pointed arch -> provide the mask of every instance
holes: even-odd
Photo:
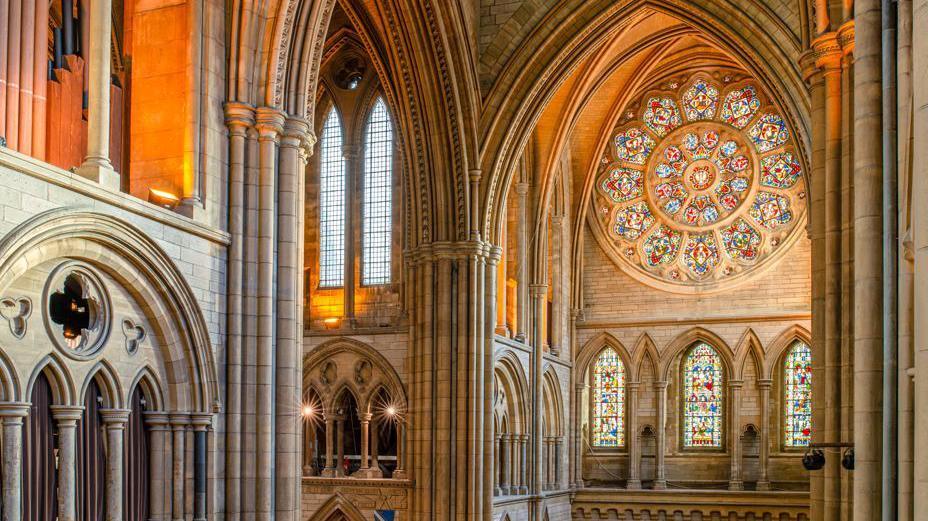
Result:
[[[528,431],[530,414],[529,410],[528,389],[524,373],[520,362],[515,354],[510,351],[505,351],[496,362],[495,375],[497,379],[497,383],[506,393],[507,408],[511,416],[510,424],[513,428],[511,432],[520,434]]]
[[[55,405],[78,405],[74,383],[67,366],[59,355],[53,352],[47,355],[37,364],[29,378],[27,387],[24,392],[23,399],[32,395],[33,388],[38,375],[44,373],[51,387],[53,400]]]
[[[406,389],[392,365],[384,356],[370,345],[351,338],[340,337],[325,342],[314,348],[303,360],[303,390],[314,387],[327,408],[333,401],[336,390],[341,391],[343,387],[348,386],[352,388],[356,397],[364,396],[353,381],[353,368],[337,367],[333,381],[327,379],[332,375],[323,375],[319,374],[326,366],[343,353],[354,363],[364,360],[370,362],[372,367],[371,380],[365,384],[367,389],[375,389],[382,384],[397,402],[397,406],[406,412],[408,402]],[[365,401],[359,400],[359,406]]]
[[[364,156],[362,172],[361,265],[361,284],[366,285],[379,285],[391,283],[392,266],[393,178],[395,161],[393,120],[383,97],[378,95],[366,114],[364,132]]]
[[[666,381],[674,377],[670,373],[686,352],[697,342],[705,342],[714,348],[720,357],[726,378],[730,378],[733,373],[734,355],[731,349],[725,341],[716,334],[702,327],[694,327],[677,336],[667,347],[661,370],[662,377]]]
[[[325,501],[322,505],[308,521],[342,521],[342,519],[349,521],[366,521],[363,515],[357,507],[346,497],[342,493],[338,492]],[[341,514],[342,518],[338,517]]]
[[[810,346],[812,345],[812,340],[810,332],[801,325],[795,324],[784,329],[769,345],[768,352],[765,363],[764,372],[765,378],[773,379],[788,350],[796,340],[800,340]]]
[[[574,367],[576,381],[583,381],[595,360],[603,349],[610,347],[618,353],[620,359],[627,370],[631,370],[634,364],[632,357],[621,341],[609,332],[601,332],[590,339],[581,347],[576,359],[577,361]]]
[[[637,343],[633,355],[630,377],[630,381],[640,382],[640,380],[645,364],[649,364],[654,378],[659,378],[659,365],[660,357],[653,340],[648,333],[643,333]]]
[[[726,378],[719,353],[715,347],[704,341],[696,340],[683,352],[680,364],[680,372],[681,385],[680,389],[682,412],[681,448],[686,449],[721,449],[724,445],[726,409]]]
[[[319,287],[332,288],[343,286],[345,281],[345,252],[347,165],[344,155],[344,139],[345,131],[338,108],[333,104],[324,119],[320,140],[319,183]]]
[[[0,401],[5,402],[18,402],[24,399],[20,394],[20,386],[19,377],[15,368],[4,351],[0,350]]]
[[[148,401],[147,411],[165,411],[164,406],[165,402],[162,387],[156,374],[150,366],[146,365],[140,368],[128,389],[128,393],[125,398],[125,403],[129,403],[136,388],[140,388],[143,394]]]
[[[742,380],[745,370],[745,364],[752,362],[754,363],[755,374],[758,379],[762,378],[764,373],[764,351],[761,342],[753,328],[748,328],[742,336],[735,351],[736,357],[734,367],[735,370],[731,377],[734,380]]]
[[[563,423],[563,402],[559,383],[559,379],[554,369],[550,365],[543,371],[543,385],[544,417],[548,435],[555,436],[563,436],[564,432]]]
[[[103,398],[103,407],[118,409],[124,408],[124,395],[120,383],[118,374],[112,366],[107,360],[101,360],[95,364],[86,376],[79,395],[83,398],[91,381],[95,381],[100,392]]]

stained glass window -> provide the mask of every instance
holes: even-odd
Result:
[[[643,282],[656,282],[661,289],[674,286],[712,286],[741,278],[774,257],[774,253],[793,243],[787,237],[799,233],[807,198],[802,159],[787,121],[755,80],[701,71],[647,87],[625,107],[624,117],[613,130],[610,146],[604,149],[590,201],[605,244],[630,275]]]
[[[790,349],[784,361],[785,436],[785,443],[787,447],[805,447],[810,444],[812,432],[812,373],[811,350],[805,343],[798,341]]]
[[[337,110],[333,107],[327,116],[323,128],[320,149],[320,287],[337,287],[344,284],[345,262],[345,215],[346,163],[343,152],[343,141],[341,124]]]
[[[722,446],[722,431],[724,386],[721,361],[717,352],[708,344],[700,342],[691,348],[684,360],[683,371],[684,424],[683,431],[683,447],[688,448],[718,448]]]
[[[616,351],[608,347],[600,353],[593,367],[593,445],[601,447],[623,447],[625,443],[624,418],[625,410],[625,368]]]
[[[383,99],[378,98],[371,111],[366,130],[363,187],[362,228],[363,232],[362,263],[362,283],[367,285],[388,284],[391,278],[391,242],[393,143],[392,127],[389,113]]]

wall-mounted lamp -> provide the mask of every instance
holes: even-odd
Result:
[[[314,407],[310,404],[306,404],[303,408],[302,413],[305,419],[306,418],[311,418],[315,415],[315,411]]]
[[[337,317],[326,318],[323,322],[326,329],[337,329],[340,325],[341,319]]]
[[[819,470],[823,468],[825,463],[825,457],[823,452],[819,449],[811,449],[806,452],[802,459],[802,463],[805,469],[811,471]]]
[[[151,188],[149,190],[148,202],[160,206],[167,209],[172,210],[180,203],[180,199],[174,194],[164,191]]]
[[[853,443],[844,442],[838,443],[816,443],[810,444],[809,449],[804,455],[802,459],[802,463],[806,470],[813,471],[822,469],[826,461],[825,455],[821,448],[845,448],[841,461],[842,467],[850,471],[854,470],[854,452]]]

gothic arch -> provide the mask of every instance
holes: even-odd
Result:
[[[580,350],[576,359],[575,370],[575,378],[577,382],[585,381],[586,377],[599,354],[607,347],[614,349],[619,356],[629,376],[629,381],[636,381],[631,378],[637,378],[637,371],[634,369],[635,365],[634,359],[621,342],[615,336],[608,332],[601,332],[586,342]]]
[[[526,380],[520,363],[516,355],[508,351],[502,354],[497,362],[494,370],[498,385],[504,389],[507,395],[507,408],[510,415],[510,424],[513,433],[520,433],[527,432],[528,428],[530,415],[528,407],[529,402],[528,397]]]
[[[795,341],[799,340],[805,343],[811,347],[812,343],[811,334],[803,327],[799,325],[793,325],[788,327],[777,336],[769,345],[768,351],[769,355],[766,359],[765,363],[764,372],[765,378],[769,379],[774,377],[786,354]]]
[[[10,361],[6,353],[0,350],[0,402],[17,402],[21,400],[19,379],[15,367]]]
[[[752,362],[754,363],[755,375],[759,378],[763,378],[765,357],[762,345],[757,335],[752,328],[748,328],[743,335],[735,351],[736,358],[735,363],[736,373],[731,377],[734,379],[743,379],[745,364]]]
[[[630,376],[630,381],[640,382],[642,371],[646,363],[650,365],[651,373],[654,378],[658,378],[659,371],[660,357],[658,353],[654,342],[647,333],[643,333],[639,339],[635,349],[632,364],[632,371],[635,371]]]
[[[56,405],[78,405],[73,379],[67,366],[56,352],[47,354],[35,367],[30,376],[22,399],[32,396],[32,390],[39,374],[44,373],[51,387],[53,399]]]
[[[138,301],[146,304],[151,325],[163,340],[159,354],[166,360],[176,362],[167,364],[170,406],[177,410],[211,412],[219,407],[220,398],[215,360],[206,323],[193,292],[174,263],[158,245],[133,225],[115,217],[83,209],[59,208],[39,214],[20,225],[0,242],[0,290],[4,289],[29,270],[49,261],[60,259],[80,259],[111,276]],[[73,391],[67,397],[73,399]]]
[[[735,357],[727,343],[714,333],[701,327],[695,327],[677,336],[668,346],[665,350],[666,354],[661,372],[665,381],[669,381],[674,377],[670,373],[680,359],[695,342],[703,341],[713,347],[719,355],[724,368],[726,381],[735,378],[733,367]]]
[[[558,377],[553,368],[549,366],[543,373],[543,389],[544,411],[545,424],[548,429],[548,435],[553,436],[562,436],[565,434],[561,390]]]
[[[126,402],[123,398],[123,392],[118,374],[107,360],[101,360],[94,365],[85,378],[80,391],[80,396],[82,401],[91,382],[96,382],[97,386],[103,398],[103,406],[107,408],[119,409],[123,408]]]
[[[164,401],[162,387],[155,372],[150,366],[146,365],[139,369],[137,375],[133,378],[132,383],[128,389],[128,393],[124,399],[124,403],[129,403],[136,388],[140,388],[144,396],[149,402],[149,406],[147,410],[154,411],[160,411],[164,410]]]
[[[303,360],[303,390],[314,388],[322,401],[325,409],[329,410],[337,395],[346,388],[351,390],[356,398],[360,410],[365,410],[378,389],[383,388],[396,402],[397,407],[405,412],[408,402],[405,388],[390,362],[372,347],[362,342],[348,338],[335,338],[315,347]],[[371,364],[370,377],[360,385],[357,380],[357,365],[365,361]],[[336,364],[329,372],[329,364]],[[339,354],[347,355],[336,360]],[[346,362],[351,367],[345,367]]]
[[[366,519],[357,507],[341,493],[336,493],[327,500],[316,512],[308,521],[366,521]]]

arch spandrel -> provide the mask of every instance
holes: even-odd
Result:
[[[184,277],[160,247],[132,225],[114,217],[80,209],[62,208],[40,214],[22,224],[0,243],[0,293],[12,288],[34,286],[31,276],[44,280],[55,266],[76,261],[99,274],[108,294],[131,304],[133,316],[125,306],[105,314],[111,330],[101,350],[90,358],[98,363],[111,363],[136,359],[139,353],[125,352],[139,323],[149,329],[143,344],[159,371],[163,371],[168,392],[166,399],[173,410],[212,412],[219,407],[220,401],[214,356],[207,327],[198,303]],[[52,351],[53,358],[61,349],[47,340],[42,343],[42,335],[51,334],[39,325],[48,319],[40,309],[25,341]],[[133,375],[120,375],[112,387],[111,402],[122,403]],[[93,367],[92,363],[81,369],[81,374],[73,377],[82,382]],[[79,399],[76,386],[71,384],[70,404]],[[123,331],[121,322],[130,315],[133,319],[132,326]],[[36,302],[42,302],[42,296],[38,292],[33,297]],[[30,282],[20,284],[21,278]]]

